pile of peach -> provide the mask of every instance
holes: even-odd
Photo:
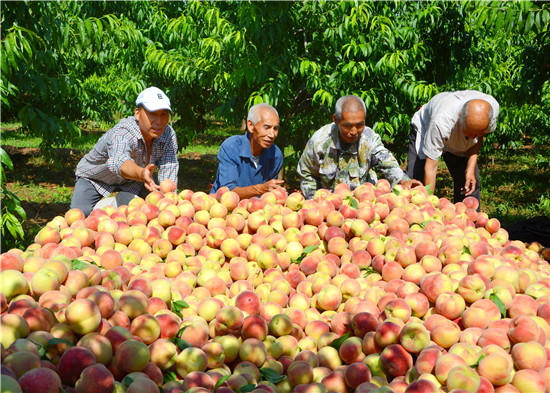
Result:
[[[550,393],[550,249],[510,239],[498,220],[478,211],[478,201],[472,198],[454,204],[419,187],[409,190],[382,180],[375,185],[365,184],[353,190],[339,184],[333,192],[319,190],[312,201],[281,189],[247,200],[224,187],[213,195],[185,190],[177,193],[174,183],[163,181],[161,190],[131,201],[129,205],[94,210],[88,218],[75,208],[49,222],[26,250],[13,249],[0,255],[1,314],[1,392],[66,393],[159,392],[275,393],[460,392]]]

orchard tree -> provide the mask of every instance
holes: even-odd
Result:
[[[328,122],[336,99],[343,94],[359,94],[367,104],[367,123],[380,133],[385,142],[393,142],[398,156],[404,156],[410,118],[417,109],[440,91],[472,88],[493,94],[501,104],[502,114],[497,132],[489,139],[504,146],[520,142],[525,134],[543,142],[545,137],[540,131],[550,124],[549,115],[543,109],[549,100],[549,4],[544,2],[446,2],[440,1],[402,2],[84,2],[2,2],[2,101],[4,118],[18,118],[25,128],[43,137],[43,148],[62,144],[78,131],[75,125],[90,120],[108,125],[131,112],[133,101],[140,90],[149,85],[161,86],[172,99],[177,117],[176,129],[182,146],[208,124],[206,120],[213,116],[238,127],[252,103],[269,102],[280,111],[283,129],[277,142],[283,146],[291,145],[297,156],[314,130]]]

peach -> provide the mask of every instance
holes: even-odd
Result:
[[[341,359],[347,364],[361,361],[366,357],[362,350],[362,339],[358,337],[350,337],[344,341],[340,347],[339,351]]]
[[[453,292],[453,286],[451,281],[449,277],[442,273],[438,272],[434,272],[424,276],[420,283],[421,290],[426,296],[430,301],[435,303],[440,294],[444,292]]]
[[[172,367],[175,363],[177,355],[177,349],[176,345],[172,342],[164,338],[160,338],[149,345],[150,361],[157,365],[161,370],[167,370]]]
[[[512,358],[517,369],[529,369],[539,371],[545,367],[548,357],[547,353],[542,345],[535,341],[530,341],[528,342],[521,342],[514,345],[511,352]]]
[[[314,379],[313,367],[307,362],[298,360],[297,362],[296,360],[290,364],[287,370],[288,377],[290,382],[293,386],[306,385],[312,383]]]
[[[447,381],[446,386],[450,391],[463,389],[461,390],[468,392],[477,392],[479,387],[481,383],[480,376],[476,372],[476,371],[469,367],[464,365],[460,365],[451,369],[447,377]]]
[[[414,367],[417,374],[433,373],[435,369],[435,366],[438,360],[443,354],[440,347],[434,346],[428,346],[417,355],[416,361]]]
[[[57,366],[58,373],[63,383],[70,386],[73,386],[79,378],[82,371],[87,367],[96,364],[96,359],[93,353],[88,348],[77,346],[68,349],[64,352]]]
[[[528,369],[523,369],[517,371],[513,376],[513,378],[511,382],[512,386],[516,387],[520,392],[525,393],[529,392],[536,393],[541,393],[547,391],[547,389],[544,377],[541,373],[534,370]]]
[[[413,322],[411,323],[407,323],[402,329],[399,335],[399,342],[408,352],[413,353],[418,353],[428,346],[430,342],[430,333],[422,324]]]
[[[180,377],[184,377],[190,373],[194,371],[205,371],[208,363],[208,360],[206,355],[200,348],[189,347],[182,350],[177,357],[176,362],[175,369],[177,373]]]
[[[504,385],[511,382],[513,377],[511,361],[504,356],[508,355],[494,353],[486,356],[480,360],[477,370],[479,375],[486,378],[494,385]]]
[[[454,319],[460,316],[464,312],[465,308],[465,301],[461,295],[451,292],[442,292],[437,298],[435,304],[435,311],[449,319]]]
[[[515,343],[533,341],[538,341],[541,334],[541,329],[532,317],[522,315],[517,317],[513,318],[508,332],[508,336],[511,342]],[[508,342],[508,349],[510,345]]]
[[[7,270],[0,272],[0,286],[2,287],[2,291],[8,302],[14,297],[21,294],[26,294],[29,288],[29,284],[27,278],[20,271],[16,270]]]
[[[5,356],[2,362],[3,366],[8,368],[13,373],[15,378],[19,378],[30,370],[38,368],[41,366],[40,357],[36,354],[32,352],[22,351],[9,354]]]
[[[334,370],[342,365],[342,361],[339,356],[338,350],[332,347],[328,346],[323,346],[317,353],[319,361],[319,367],[326,367],[330,369],[330,370]]]
[[[101,313],[99,308],[91,299],[77,299],[69,305],[65,311],[65,316],[67,321],[70,326],[76,333],[84,335],[93,331],[101,324]]]
[[[362,362],[356,362],[351,364],[345,369],[344,376],[345,381],[348,387],[355,389],[361,384],[365,382],[369,382],[371,378],[371,374],[370,370],[366,364]]]
[[[25,392],[32,393],[56,393],[60,391],[62,383],[60,378],[56,372],[48,368],[41,367],[30,370],[20,377],[18,381],[21,389]],[[2,385],[2,390],[4,390],[6,386]]]
[[[207,357],[207,368],[210,369],[221,367],[224,363],[225,359],[225,355],[223,347],[220,343],[211,342],[204,345],[201,349]]]
[[[76,393],[109,393],[114,391],[115,387],[115,380],[113,375],[104,364],[96,364],[95,365],[89,366],[84,369],[75,385],[75,389]]]
[[[475,327],[483,329],[487,328],[489,324],[489,320],[484,310],[480,308],[474,307],[470,307],[463,312],[461,322],[464,327],[467,328]]]
[[[95,358],[98,363],[107,364],[111,359],[113,355],[113,351],[111,342],[108,338],[101,334],[96,332],[92,332],[84,336],[78,341],[77,346],[81,347],[86,348],[93,354]]]
[[[320,309],[325,310],[336,310],[340,305],[343,299],[340,289],[333,285],[329,284],[323,286],[317,297],[317,305]]]
[[[401,325],[397,324],[397,323],[390,320],[386,320],[379,325],[376,330],[374,338],[376,342],[379,346],[384,347],[389,345],[399,343],[399,336],[401,329]]]
[[[139,341],[133,339],[129,339],[121,343],[116,350],[114,360],[117,368],[125,373],[129,373],[143,370],[150,360],[150,353],[147,345]]]
[[[248,338],[244,340],[239,349],[239,358],[243,361],[248,361],[259,367],[265,363],[267,355],[267,350],[265,345],[262,341],[255,338]]]
[[[394,377],[399,376],[404,376],[408,369],[412,367],[413,363],[413,359],[409,352],[407,352],[405,348],[398,344],[390,344],[383,349],[380,355],[380,359],[385,371],[390,375]]]
[[[405,390],[405,393],[429,393],[438,391],[438,386],[433,381],[426,379],[419,379],[414,381],[409,384]]]

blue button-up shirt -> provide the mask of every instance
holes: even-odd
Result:
[[[218,154],[219,163],[215,181],[214,181],[211,193],[215,193],[220,187],[226,186],[231,190],[236,187],[244,187],[258,184],[262,184],[272,179],[276,178],[282,167],[283,163],[283,155],[280,149],[274,144],[261,152],[259,162],[256,169],[251,150],[250,141],[250,135],[248,132],[244,135],[238,135],[232,136],[225,140],[220,147]]]

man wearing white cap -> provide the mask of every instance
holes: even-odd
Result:
[[[75,188],[70,207],[81,209],[87,217],[102,197],[106,197],[118,190],[116,205],[127,204],[136,194],[142,197],[160,188],[153,178],[154,170],[158,167],[158,183],[167,178],[177,183],[178,166],[177,155],[177,142],[174,130],[168,123],[172,112],[169,98],[157,87],[149,87],[140,93],[136,101],[135,115],[123,119],[115,126],[103,135],[91,151],[81,159],[77,166]]]

